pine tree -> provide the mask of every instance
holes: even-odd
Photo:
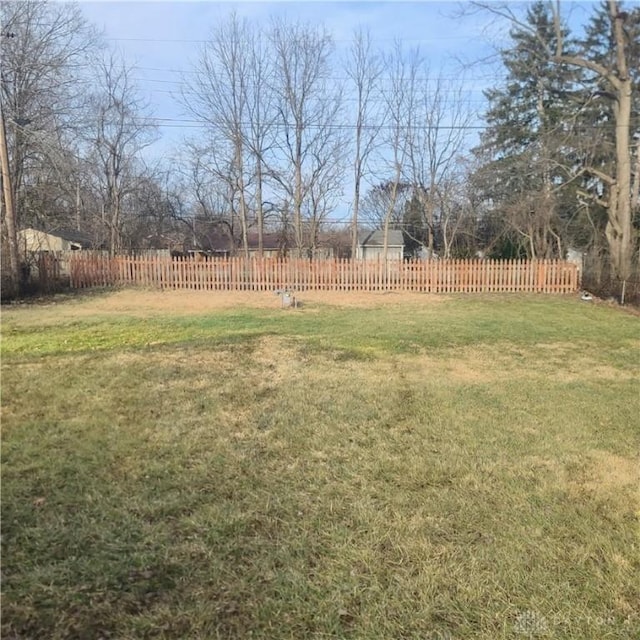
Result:
[[[537,2],[528,9],[525,28],[515,25],[511,31],[512,46],[501,53],[506,72],[504,84],[485,93],[490,105],[486,115],[488,127],[476,152],[477,156],[488,159],[474,178],[483,193],[492,215],[499,214],[503,217],[510,237],[508,244],[520,245],[531,257],[544,258],[562,254],[566,238],[564,221],[571,213],[566,203],[567,195],[563,187],[568,181],[570,160],[567,156],[569,132],[567,112],[567,97],[579,79],[579,72],[555,63],[551,53],[557,45],[554,18],[547,3]],[[564,29],[563,36],[565,43],[569,42],[569,33]],[[548,49],[541,48],[540,41],[548,42]]]
[[[405,256],[412,258],[419,257],[421,249],[426,245],[429,234],[425,219],[426,219],[424,208],[417,193],[413,191],[411,198],[407,199],[404,205],[403,210],[402,230],[404,240]]]

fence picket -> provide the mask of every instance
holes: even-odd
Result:
[[[468,260],[391,261],[339,260],[314,261],[302,258],[266,258],[254,259],[225,257],[200,260],[182,257],[171,259],[151,255],[110,257],[106,255],[77,253],[66,259],[71,288],[79,289],[98,286],[134,285],[164,289],[180,289],[226,291],[240,290],[269,291],[287,288],[302,290],[313,289],[325,291],[378,291],[383,290],[458,293],[517,292],[564,293],[576,291],[578,286],[578,272],[574,264],[559,260]],[[41,260],[44,282],[54,281],[60,269],[58,260]]]

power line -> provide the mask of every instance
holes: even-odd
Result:
[[[172,123],[195,128],[208,128],[212,126],[212,123],[202,120],[198,120],[175,118],[158,118],[152,117],[141,119],[153,123],[165,122],[170,124],[159,126],[170,126]],[[431,130],[435,128],[445,130],[482,130],[486,129],[486,125],[440,125],[437,127],[431,127],[427,125],[421,126],[412,125],[410,130]],[[352,124],[330,123],[321,124],[309,123],[303,126],[306,129],[321,129],[354,130],[358,127]],[[396,128],[392,125],[362,125],[362,129],[373,130],[392,130]],[[271,123],[271,127],[280,129],[291,127],[292,125],[282,122]],[[237,124],[242,127],[250,127],[252,123],[248,122],[241,122]]]
[[[187,75],[199,75],[201,72],[196,69],[166,68],[162,67],[153,67],[138,65],[134,65],[135,70],[153,71],[163,73],[175,73]],[[433,76],[419,76],[415,79],[419,81],[438,80],[452,81],[460,79],[460,74],[443,76],[435,73]],[[495,80],[496,73],[482,75],[474,74],[473,77],[474,80]],[[348,81],[352,79],[348,76],[326,76],[325,79],[332,81]],[[391,79],[380,76],[384,80]]]
[[[180,79],[172,80],[161,78],[149,78],[132,78],[132,80],[147,82],[153,82],[163,84],[176,84],[189,86],[185,81]],[[483,91],[483,88],[458,89],[459,88],[437,87],[438,92],[459,93],[460,91],[473,92]],[[322,80],[333,81],[348,80],[347,78],[323,77]],[[432,79],[437,86],[436,81],[442,79],[437,77],[431,78],[426,78],[425,76],[424,81],[428,82]],[[382,89],[375,87],[374,89],[378,91],[389,92],[389,89]],[[255,82],[250,81],[245,84],[251,86],[255,86]],[[134,70],[145,69],[141,67],[135,67]],[[201,72],[193,72],[197,74]],[[222,80],[227,79],[223,77]],[[392,80],[390,77],[388,80]]]
[[[139,118],[140,122],[162,126],[183,126],[189,128],[211,128],[213,124],[205,120],[183,118],[155,117]],[[406,127],[411,130],[424,131],[437,129],[442,130],[465,131],[482,131],[488,129],[490,125],[441,125],[433,126],[425,125],[421,126],[415,125],[410,125]],[[338,123],[329,123],[321,124],[309,123],[303,126],[307,129],[324,129],[354,130],[358,127],[354,124]],[[592,130],[612,129],[622,126],[615,123],[602,123],[598,124],[585,124],[578,127],[581,131]],[[396,128],[392,125],[362,125],[365,130],[392,130]],[[284,122],[271,123],[271,127],[279,129],[293,126]],[[252,122],[241,122],[237,124],[242,127],[250,127]]]
[[[200,94],[197,90],[188,88],[190,85],[178,80],[169,80],[149,78],[132,78],[133,81],[140,83],[151,83],[175,85],[175,90],[151,89],[144,89],[150,92],[172,94],[179,93],[198,96]],[[480,88],[474,89],[464,89],[460,91],[456,89],[445,89],[439,88],[434,90],[434,94],[444,94],[456,96],[462,95],[465,102],[469,102],[463,97],[466,95],[471,95],[475,93],[480,93],[485,90]],[[378,88],[374,91],[376,95],[384,95],[393,94],[393,90],[382,88]],[[353,102],[359,99],[356,97],[342,97],[341,101]],[[376,102],[375,97],[369,99],[370,102]],[[484,100],[476,102],[479,104],[485,104]]]
[[[158,44],[174,43],[177,44],[206,44],[211,42],[211,39],[168,38],[155,38],[133,37],[126,38],[118,37],[107,37],[106,40],[116,42],[140,42]],[[436,42],[459,41],[463,40],[468,42],[471,38],[464,35],[443,35],[418,38],[411,38],[401,37],[402,43],[427,43]],[[372,39],[373,42],[395,42],[399,37],[377,37]],[[352,43],[354,39],[332,38],[332,43]],[[477,39],[483,39],[482,34],[476,34]]]
[[[133,64],[130,67],[131,70],[150,71],[161,73],[173,73],[185,75],[202,75],[202,72],[197,69],[172,68],[168,67],[155,67]],[[419,76],[414,78],[415,82],[442,81],[459,81],[463,74],[447,75],[436,74]],[[346,75],[340,76],[328,75],[321,79],[334,82],[347,82],[352,81],[352,78]],[[473,81],[486,80],[496,81],[496,72],[484,74],[473,74]],[[79,69],[83,68],[93,70],[95,69],[95,64],[88,62],[76,62],[72,65],[74,69]],[[383,82],[393,80],[391,78],[380,74],[379,79]],[[217,73],[224,73],[224,67],[218,67],[214,69]],[[172,80],[160,79],[153,79],[153,81],[162,82],[173,82]]]
[[[149,88],[142,90],[144,93],[168,95],[173,97],[186,96],[198,96],[198,92],[184,90],[179,88],[174,90],[166,89]],[[482,100],[472,100],[464,99],[464,105],[482,107],[486,105],[486,102]],[[371,99],[368,104],[372,107],[381,107],[385,104],[384,100],[379,99],[375,100]],[[342,103],[357,103],[358,99],[355,97],[342,97],[340,101]]]

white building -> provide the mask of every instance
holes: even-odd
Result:
[[[384,254],[384,234],[382,230],[369,231],[359,232],[358,237],[358,246],[356,254],[356,259],[375,260],[382,259]],[[392,260],[402,260],[404,255],[404,243],[402,231],[398,230],[389,230],[388,236],[387,253],[387,259]]]

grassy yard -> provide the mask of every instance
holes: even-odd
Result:
[[[57,639],[372,638],[438,640],[519,638],[628,639],[640,636],[640,503],[639,498],[640,318],[572,297],[371,295],[351,304],[347,296],[303,296],[301,309],[282,310],[271,293],[218,304],[216,294],[120,292],[2,310],[2,638]]]

